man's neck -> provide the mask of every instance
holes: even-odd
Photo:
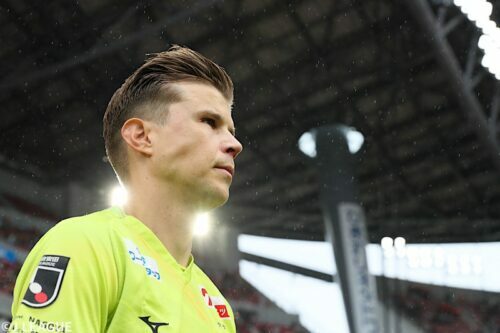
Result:
[[[124,208],[126,214],[134,216],[151,229],[178,263],[185,268],[188,264],[192,249],[192,225],[194,217],[194,213],[193,208],[189,206],[182,200],[182,196],[178,195],[167,189],[160,189],[152,184],[148,184],[142,183],[140,187],[131,187],[129,190],[129,200],[127,204]]]

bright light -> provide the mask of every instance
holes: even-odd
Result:
[[[202,213],[204,214],[199,214],[196,218],[194,225],[194,229],[193,232],[194,236],[199,237],[204,237],[209,234],[211,227],[211,219],[209,213]]]
[[[500,47],[500,32],[494,21],[490,19],[492,13],[493,7],[491,3],[485,0],[454,0],[454,4],[466,15],[469,20],[474,22],[475,24],[483,33],[478,42],[478,46],[484,51],[484,56],[481,62],[482,66],[485,68],[498,79],[500,79],[500,67],[497,63]]]
[[[406,239],[402,237],[396,237],[394,240],[394,247],[396,251],[397,256],[401,258],[405,256],[406,254]]]
[[[242,234],[238,236],[238,249],[242,252],[270,259],[287,263],[292,265],[305,267],[305,268],[333,275],[337,274],[337,270],[331,245],[326,242],[316,242],[300,240],[283,239]]]
[[[351,127],[347,133],[346,132],[347,141],[350,153],[354,154],[359,151],[364,142],[364,137],[362,133],[352,128]]]
[[[406,246],[406,242],[405,238],[401,237],[396,237],[394,241],[394,245],[396,248],[397,249],[402,249]]]
[[[381,245],[382,249],[387,250],[393,247],[393,239],[390,237],[383,237],[381,240]]]
[[[406,254],[404,257],[390,256],[384,254],[395,252],[394,240],[388,250],[383,249],[380,244],[367,244],[366,249],[367,262],[370,274],[406,280],[419,283],[440,285],[457,288],[500,292],[500,266],[491,264],[497,261],[497,255],[500,251],[500,242],[483,243],[411,244],[406,243],[404,250]],[[250,235],[238,235],[238,247],[240,251],[262,257],[329,274],[336,274],[335,264],[330,264],[334,258],[331,244],[325,242],[303,241],[299,244],[291,241]],[[291,247],[304,249],[305,254],[295,256],[299,252]],[[386,247],[391,244],[391,238],[387,236],[387,240],[382,242]],[[294,258],[285,258],[287,250]],[[322,258],[316,263],[311,263],[311,258],[317,259]],[[269,282],[269,278],[264,273],[261,277]],[[322,260],[325,267],[317,268]],[[258,249],[253,247],[263,247]]]
[[[433,259],[434,267],[437,268],[443,268],[445,265],[445,261],[446,259],[444,254],[444,250],[441,248],[438,247],[434,249],[434,261]]]
[[[110,194],[110,202],[112,206],[124,206],[127,201],[128,197],[127,192],[122,186],[118,185],[113,188]]]
[[[478,42],[479,49],[480,48],[483,50],[489,49],[491,46],[493,41],[490,36],[486,35],[481,35]]]
[[[315,133],[313,132],[305,132],[299,139],[299,143],[298,141],[299,148],[304,154],[312,158],[316,157],[317,154],[316,149]]]
[[[478,275],[482,274],[482,262],[481,257],[476,255],[477,256],[474,256],[472,261],[473,269],[474,274]]]
[[[359,151],[364,142],[364,137],[362,133],[351,127],[342,126],[342,131],[346,137],[348,148],[351,154],[354,154]],[[316,131],[312,130],[301,135],[298,142],[299,149],[306,155],[312,158],[317,157],[316,142]]]

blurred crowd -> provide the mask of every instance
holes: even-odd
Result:
[[[468,294],[451,288],[444,293],[435,292],[436,287],[430,287],[422,285],[411,285],[405,292],[394,295],[396,306],[403,311],[403,314],[411,319],[427,332],[432,333],[500,333],[500,298],[496,295],[477,292],[477,293],[476,297],[470,297],[470,291]],[[481,294],[480,300],[477,296]]]
[[[16,247],[24,250],[28,250],[32,248],[41,236],[39,231],[34,228],[22,228],[16,227],[14,223],[7,218],[3,217],[2,219],[0,216],[0,240],[5,243]]]
[[[232,300],[249,302],[255,305],[270,305],[271,302],[244,280],[240,276],[237,272],[211,272],[210,277],[225,297]]]
[[[11,295],[13,291],[14,285],[15,280],[20,269],[21,265],[19,262],[11,262],[4,258],[0,258],[0,293],[5,293]]]

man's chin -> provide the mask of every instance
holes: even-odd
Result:
[[[214,209],[223,205],[228,201],[229,195],[229,189],[215,188],[210,191],[207,191],[203,197],[202,202],[202,204],[206,210]]]

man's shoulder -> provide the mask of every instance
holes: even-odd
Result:
[[[47,232],[47,237],[71,240],[85,240],[97,241],[107,239],[109,239],[114,230],[113,226],[116,221],[116,215],[111,208],[80,216],[71,217],[63,220],[58,223]]]
[[[43,255],[54,255],[71,257],[73,261],[82,257],[88,258],[92,255],[98,255],[101,261],[105,258],[114,259],[116,251],[120,251],[121,247],[117,241],[117,233],[112,222],[114,215],[106,210],[101,211],[82,216],[73,217],[63,220],[58,223],[41,238],[30,252],[28,257],[31,258],[31,264],[34,265],[39,262]]]
[[[109,228],[114,221],[115,221],[117,217],[112,208],[106,209],[79,216],[70,217],[66,219],[62,220],[53,227],[52,230],[62,230],[66,231],[75,230],[79,232],[91,231],[94,232],[97,230],[101,230],[103,231]]]

